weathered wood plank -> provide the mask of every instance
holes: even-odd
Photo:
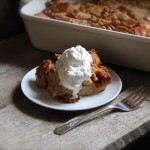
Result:
[[[38,50],[32,46],[26,34],[24,35],[17,36],[6,41],[0,43],[0,113],[0,149],[47,149],[59,150],[64,149],[96,149],[120,149],[124,147],[129,143],[140,137],[150,130],[150,101],[145,101],[142,107],[132,112],[125,113],[119,112],[109,113],[93,120],[89,122],[83,124],[77,128],[61,136],[55,135],[53,132],[56,126],[79,114],[83,112],[66,112],[53,110],[42,107],[37,105],[33,103],[24,96],[22,92],[20,87],[20,83],[24,75],[31,69],[39,64],[41,60],[51,58],[53,57],[53,53]],[[117,72],[121,78],[123,83],[123,90],[133,86],[138,83],[145,84],[150,84],[150,75],[148,72],[144,72],[120,67],[113,66],[109,66]],[[128,94],[129,89],[121,94],[115,101],[119,100],[124,97]]]
[[[24,97],[21,101],[17,101],[15,104],[11,104],[0,111],[0,131],[1,135],[0,142],[0,149],[31,149],[29,148],[37,149],[47,149],[51,148],[55,150],[60,149],[102,149],[107,147],[112,148],[119,149],[123,147],[137,138],[144,134],[148,131],[150,131],[150,126],[149,122],[150,118],[149,114],[150,112],[150,103],[146,101],[141,107],[133,112],[123,113],[119,112],[109,113],[108,115],[104,115],[80,126],[62,136],[55,135],[53,132],[56,126],[72,116],[76,115],[76,113],[56,111],[44,108],[34,104]],[[145,128],[144,126],[147,122],[147,127]],[[126,94],[124,92],[123,98]]]

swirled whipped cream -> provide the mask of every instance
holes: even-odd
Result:
[[[82,82],[86,80],[89,80],[91,76],[91,70],[90,66],[92,62],[93,61],[91,56],[87,51],[86,49],[79,45],[75,46],[77,47],[73,47],[65,50],[61,56],[59,57],[57,62],[56,63],[56,67],[60,81],[60,85],[68,89],[71,89],[73,92],[72,99],[78,97],[78,93],[82,87]]]

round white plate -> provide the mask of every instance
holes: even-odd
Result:
[[[76,111],[89,109],[99,107],[97,106],[101,106],[113,100],[120,92],[122,87],[122,83],[120,77],[112,70],[108,68],[112,78],[112,80],[111,84],[108,85],[104,91],[99,93],[95,95],[89,96],[84,96],[79,98],[81,99],[77,102],[72,104],[68,103],[64,103],[51,96],[49,92],[44,89],[40,89],[36,84],[36,80],[35,75],[36,69],[34,68],[25,75],[22,80],[21,84],[21,88],[25,96],[35,103],[45,107],[58,110],[71,111]]]

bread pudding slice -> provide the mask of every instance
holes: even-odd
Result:
[[[50,60],[43,60],[36,70],[36,79],[37,85],[41,88],[47,89],[54,97],[60,97],[64,102],[71,103],[77,102],[80,98],[80,96],[86,96],[96,94],[100,92],[105,90],[106,86],[111,82],[111,76],[108,71],[106,67],[103,66],[101,61],[97,53],[94,49],[92,49],[87,52],[92,56],[93,61],[90,66],[91,68],[91,76],[89,80],[86,80],[82,82],[82,86],[78,93],[78,97],[77,98],[73,98],[72,96],[73,94],[73,90],[67,88],[61,85],[60,86],[60,81],[56,67],[56,63],[54,63]]]

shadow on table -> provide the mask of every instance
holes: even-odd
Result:
[[[19,85],[15,90],[14,88],[13,97],[13,102],[14,104],[19,110],[27,115],[31,116],[31,117],[39,119],[50,122],[64,122],[82,113],[84,112],[82,111],[72,111],[74,112],[68,111],[63,111],[55,110],[44,107],[41,106],[34,103],[24,96],[24,95],[21,90],[21,86]]]
[[[130,144],[124,149],[122,150],[150,150],[150,132],[147,133],[147,134],[140,138]]]

